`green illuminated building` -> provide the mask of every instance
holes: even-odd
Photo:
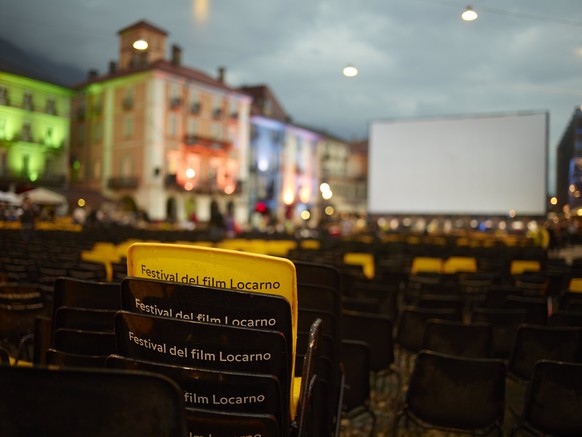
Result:
[[[70,104],[73,90],[64,86],[55,84],[4,68],[0,64],[0,190],[20,190],[34,186],[41,186],[59,188],[65,186],[67,178],[70,120]]]

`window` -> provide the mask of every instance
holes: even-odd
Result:
[[[44,139],[44,144],[48,146],[50,146],[54,145],[53,132],[53,127],[50,126],[46,128]]]
[[[192,136],[196,135],[197,129],[197,121],[193,119],[189,119],[188,121],[187,134],[188,136]]]
[[[170,101],[169,103],[171,108],[177,108],[181,106],[182,102],[182,100],[180,94],[180,89],[178,85],[176,84],[172,84],[170,90]]]
[[[22,157],[21,176],[27,177],[29,172],[30,162],[30,156],[27,154],[23,154]]]
[[[79,124],[77,130],[77,144],[81,146],[84,145],[85,139],[85,129],[84,124]]]
[[[213,117],[217,119],[221,117],[222,117],[222,98],[219,96],[214,96],[213,101]]]
[[[178,134],[178,120],[176,115],[174,114],[170,114],[168,120],[168,135],[172,137],[176,137]]]
[[[31,142],[32,140],[32,127],[30,123],[28,122],[24,122],[22,126],[22,140],[24,141]]]
[[[55,115],[57,114],[56,106],[56,102],[54,98],[48,98],[46,101],[46,106],[45,110],[48,114]]]
[[[211,137],[218,140],[222,140],[222,128],[221,126],[217,124],[213,124],[211,127],[210,131]]]
[[[103,134],[103,124],[100,122],[94,124],[94,141],[95,143],[99,143],[102,142]]]
[[[23,95],[23,108],[26,109],[30,110],[34,110],[33,97],[31,93],[29,92],[25,92]]]
[[[234,99],[230,99],[229,102],[229,116],[234,119],[236,119],[238,116],[238,100]]]
[[[121,176],[125,178],[133,176],[133,164],[134,160],[131,156],[127,156],[122,159],[121,168]]]
[[[93,106],[93,114],[96,116],[100,116],[102,113],[103,106],[102,101],[102,97],[99,95],[95,97],[95,100]]]
[[[132,87],[128,87],[126,90],[124,99],[123,100],[123,109],[127,110],[131,110],[133,108],[134,102],[134,91]]]
[[[10,103],[8,88],[6,87],[0,87],[0,105],[9,105]]]
[[[8,174],[8,159],[7,152],[4,150],[0,150],[0,175],[4,176]]]
[[[200,97],[198,92],[194,90],[190,90],[190,112],[193,114],[199,114],[201,110],[201,106]]]
[[[45,156],[44,170],[45,174],[45,175],[49,176],[56,175],[56,163],[52,156]]]
[[[124,117],[123,124],[123,136],[126,140],[127,139],[131,138],[133,135],[133,118],[131,115],[127,115]]]
[[[94,181],[95,180],[99,180],[101,177],[101,160],[98,159],[94,161],[93,166],[93,170],[92,168],[93,173],[92,176]]]
[[[271,115],[273,111],[272,102],[269,100],[265,100],[263,103],[262,107],[262,111],[265,116],[269,116]]]

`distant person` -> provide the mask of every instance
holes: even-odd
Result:
[[[73,223],[76,224],[84,225],[86,221],[87,217],[87,214],[86,209],[80,206],[77,206],[73,211],[72,215]]]
[[[217,201],[213,200],[210,205],[210,217],[209,228],[211,237],[216,238],[223,238],[226,229],[226,225],[223,213],[221,212]]]
[[[29,241],[32,237],[34,233],[36,219],[38,215],[38,211],[36,206],[28,196],[25,196],[22,202],[19,218],[21,224],[22,236],[25,241]]]

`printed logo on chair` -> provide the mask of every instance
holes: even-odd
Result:
[[[283,296],[291,303],[292,307],[296,307],[296,274],[294,264],[287,259],[264,255],[221,249],[187,245],[154,243],[135,243],[129,247],[127,260],[128,264],[128,275],[171,282],[241,291],[265,293]]]

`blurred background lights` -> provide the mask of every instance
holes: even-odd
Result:
[[[133,44],[133,48],[137,50],[145,50],[148,48],[148,44],[146,40],[140,39],[141,40],[136,40]]]
[[[342,72],[345,77],[354,77],[358,75],[358,69],[354,66],[350,64],[348,64],[343,68]]]
[[[333,206],[328,205],[325,209],[324,211],[326,215],[331,216],[334,214],[335,210],[333,207]]]
[[[473,10],[471,6],[467,6],[461,15],[462,20],[467,22],[474,21],[478,18],[478,16],[477,12]]]
[[[194,169],[190,168],[188,168],[185,173],[186,177],[190,179],[194,178],[196,175],[196,173]]]
[[[309,187],[307,186],[300,188],[299,197],[301,202],[304,203],[308,203],[310,199],[311,195],[311,191]]]
[[[269,167],[269,163],[267,159],[265,158],[260,158],[258,162],[258,169],[263,172],[267,171]]]
[[[186,191],[190,191],[194,188],[194,184],[190,181],[189,181],[184,184],[184,188]]]
[[[323,199],[327,200],[331,199],[333,195],[330,185],[327,183],[322,183],[321,185],[320,183],[320,188],[321,194]]]
[[[300,215],[303,220],[308,220],[311,216],[311,214],[309,210],[303,210]]]
[[[209,13],[209,0],[193,0],[193,11],[194,17],[196,22],[200,23],[204,23],[207,21]]]
[[[77,202],[77,205],[82,208],[83,207],[84,207],[86,203],[85,199],[81,198],[79,198]]]
[[[283,200],[284,204],[288,205],[292,205],[294,203],[295,199],[295,198],[294,194],[292,190],[289,189],[285,191],[283,195]]]

